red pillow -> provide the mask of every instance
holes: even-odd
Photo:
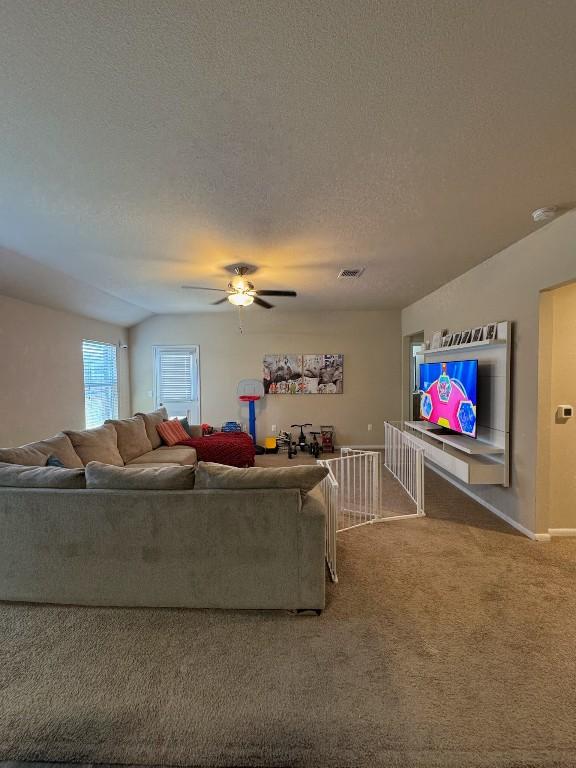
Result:
[[[184,429],[178,419],[165,421],[157,425],[156,426],[157,431],[164,443],[169,446],[173,446],[182,441],[190,439],[190,435]]]

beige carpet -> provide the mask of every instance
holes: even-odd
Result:
[[[96,609],[0,604],[0,759],[55,760],[207,766],[380,766],[441,768],[576,766],[576,542],[567,540],[547,545],[533,543],[515,533],[443,481],[430,474],[427,489],[429,518],[385,523],[346,532],[340,536],[340,584],[328,587],[329,605],[321,617],[262,612]]]

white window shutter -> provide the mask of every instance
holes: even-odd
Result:
[[[83,340],[83,347],[85,411],[86,428],[91,428],[99,426],[107,419],[118,418],[118,385],[117,362],[117,347],[112,344],[88,340]]]
[[[157,396],[158,404],[166,404],[178,402],[189,402],[197,399],[196,386],[197,377],[196,372],[196,354],[192,351],[184,349],[162,349],[158,351],[157,374]]]

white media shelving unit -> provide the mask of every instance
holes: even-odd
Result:
[[[422,351],[428,362],[458,361],[469,358],[478,360],[477,438],[448,434],[440,427],[425,421],[406,421],[404,427],[411,437],[424,451],[426,459],[441,470],[470,485],[484,484],[509,486],[510,382],[511,350],[511,323],[506,321],[498,323],[497,336],[494,340],[474,342],[468,344]]]

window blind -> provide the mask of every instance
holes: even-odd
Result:
[[[96,341],[83,340],[83,349],[85,413],[86,428],[91,428],[99,426],[107,419],[118,418],[118,387],[117,364],[117,349],[115,345]]]
[[[195,350],[185,349],[158,349],[157,354],[157,400],[159,404],[189,402],[197,399],[196,385],[197,379]]]

